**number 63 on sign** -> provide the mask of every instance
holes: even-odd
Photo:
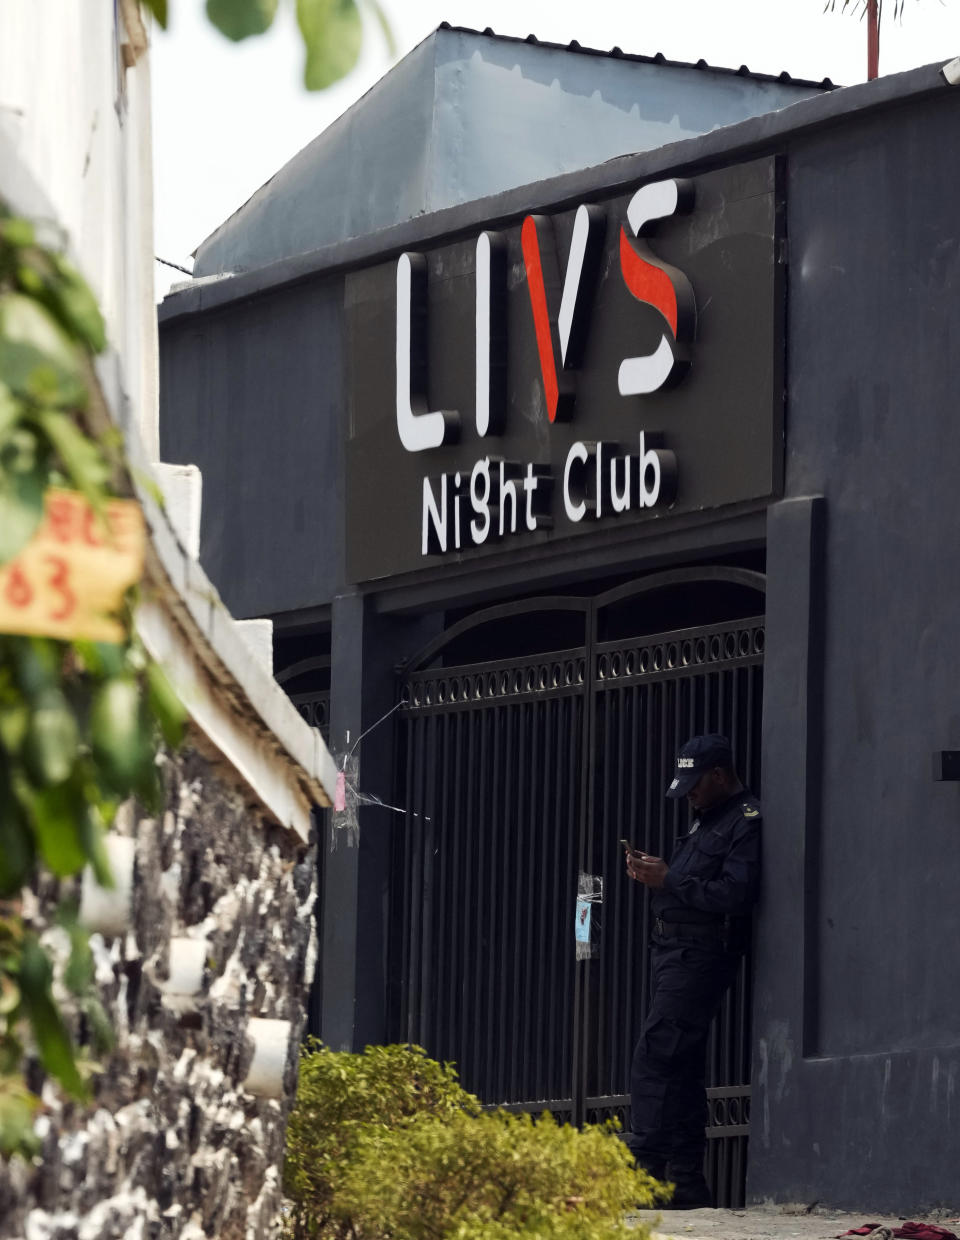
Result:
[[[124,630],[116,616],[127,589],[141,579],[146,536],[140,506],[133,500],[109,500],[99,516],[80,493],[52,488],[46,493],[44,517],[34,535],[15,558],[0,568],[0,632],[110,642],[123,640]]]

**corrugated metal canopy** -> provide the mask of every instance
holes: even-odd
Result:
[[[365,235],[426,213],[600,163],[620,155],[645,151],[780,108],[832,88],[829,78],[816,82],[708,66],[670,61],[662,56],[625,55],[618,47],[607,52],[499,35],[443,25],[394,67],[368,93],[289,162],[243,206],[198,247],[194,275],[247,271],[354,237]]]

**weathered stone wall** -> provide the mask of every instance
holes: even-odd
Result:
[[[278,1235],[285,1119],[295,1090],[297,1056],[316,953],[314,922],[315,850],[250,807],[228,767],[216,765],[194,748],[163,759],[167,810],[157,819],[138,814],[131,803],[121,808],[114,831],[136,839],[132,905],[126,934],[92,936],[100,993],[115,1030],[116,1044],[93,1079],[93,1102],[88,1108],[65,1101],[48,1083],[43,1084],[42,1153],[30,1166],[19,1160],[0,1166],[0,1237],[32,1240],[144,1240],[156,1238],[255,1240]],[[255,1050],[250,1023],[254,1017],[290,1022],[289,1040],[280,1039],[279,1097],[257,1096],[244,1086]],[[53,924],[53,909],[64,891],[51,885],[27,902],[26,910],[62,960],[67,956],[66,933]],[[87,1034],[76,1012],[71,1019],[82,1041]]]

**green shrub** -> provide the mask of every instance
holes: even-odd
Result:
[[[295,1240],[505,1240],[509,1237],[549,1240],[590,1240],[629,1234],[622,1219],[635,1206],[656,1204],[659,1185],[635,1169],[625,1148],[609,1127],[572,1128],[550,1118],[482,1111],[477,1099],[458,1086],[454,1067],[430,1061],[418,1047],[370,1047],[361,1055],[333,1052],[314,1042],[303,1051],[297,1101],[288,1126],[284,1187],[290,1203],[287,1235]],[[643,1240],[646,1229],[633,1227],[630,1236]]]
[[[302,1050],[296,1104],[288,1121],[284,1189],[293,1204],[297,1238],[348,1235],[349,1228],[338,1223],[339,1196],[344,1180],[371,1128],[386,1133],[411,1122],[416,1115],[449,1118],[464,1108],[479,1114],[479,1104],[458,1085],[454,1068],[431,1061],[419,1049],[402,1046],[368,1047],[363,1054],[335,1053],[313,1039]]]

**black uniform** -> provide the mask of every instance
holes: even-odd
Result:
[[[706,1043],[710,1025],[723,994],[735,974],[748,933],[750,912],[758,894],[760,870],[760,809],[757,800],[746,790],[703,813],[675,847],[663,887],[652,892],[653,925],[651,1002],[634,1054],[631,1077],[631,1132],[624,1136],[638,1162],[658,1178],[668,1177],[679,1185],[702,1184],[707,1108],[704,1081]]]

